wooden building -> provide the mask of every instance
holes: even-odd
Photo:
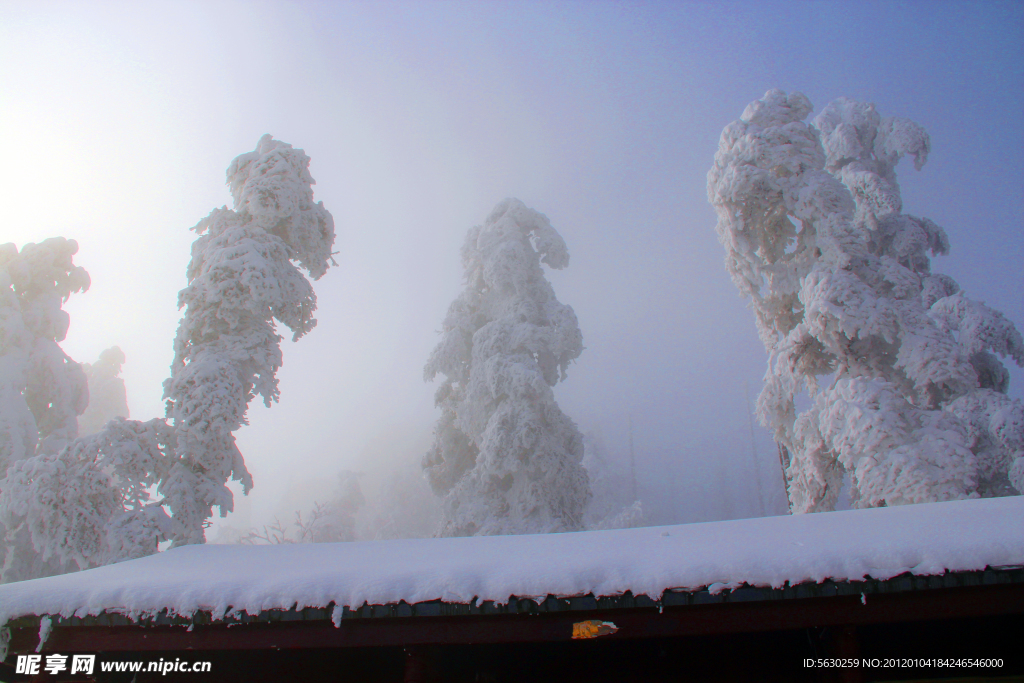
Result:
[[[285,548],[197,547],[71,575],[0,586],[0,614],[10,635],[0,681],[467,681],[858,681],[937,680],[1024,681],[1024,499],[1017,498],[695,525],[547,536],[393,541]],[[38,654],[43,665],[48,655],[96,654],[93,673],[18,673],[18,658]],[[157,671],[101,671],[102,665],[157,662]],[[323,602],[334,576],[341,583],[366,585]],[[209,672],[162,670],[177,667],[209,661]],[[227,557],[226,564],[202,560],[215,554]],[[355,594],[388,598],[355,602]],[[517,587],[530,590],[486,599]],[[238,567],[237,576],[225,575],[224,567]],[[728,581],[690,582],[717,576]]]

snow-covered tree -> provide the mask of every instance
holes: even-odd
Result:
[[[10,487],[4,479],[10,470],[38,454],[54,457],[78,434],[77,417],[85,410],[88,398],[86,377],[81,367],[64,353],[59,344],[66,336],[70,321],[62,306],[73,293],[87,290],[90,282],[86,271],[72,262],[78,246],[75,241],[52,237],[39,244],[27,244],[20,251],[12,244],[0,245],[0,533],[0,547],[4,554],[3,577],[7,580],[52,574],[63,570],[62,563],[41,556],[33,549],[28,533],[17,518],[10,516],[4,498]]]
[[[84,291],[90,286],[89,275],[72,261],[79,245],[73,240],[51,238],[39,244],[27,244],[19,252],[13,243],[0,246],[0,475],[12,463],[40,452],[56,453],[78,435],[77,417],[85,410],[88,400],[86,377],[80,365],[69,358],[60,347],[68,331],[70,319],[62,307],[72,293]]]
[[[8,528],[9,550],[3,579],[29,578],[75,567],[84,568],[150,554],[167,538],[179,544],[204,542],[204,525],[216,504],[224,515],[232,508],[232,496],[225,484],[230,476],[242,481],[247,492],[253,483],[232,435],[244,422],[248,402],[260,394],[267,406],[278,399],[276,372],[283,362],[275,319],[291,329],[295,340],[315,327],[316,294],[293,260],[317,280],[326,271],[334,238],[333,219],[321,203],[313,204],[308,155],[266,135],[254,151],[236,158],[226,173],[237,210],[217,209],[193,228],[198,234],[187,273],[189,284],[178,297],[185,310],[174,344],[175,358],[165,388],[167,418],[142,422],[116,417],[93,434],[77,438],[76,416],[87,408],[86,374],[58,349],[69,322],[59,303],[71,293],[89,286],[86,273],[70,263],[76,244],[59,238],[23,249],[21,256],[11,247],[0,248],[0,324],[0,397],[2,412],[0,455],[7,477],[0,481],[0,521]],[[114,381],[123,355],[110,349],[92,372],[123,393],[123,386]],[[160,498],[148,495],[155,485]]]
[[[911,155],[920,170],[931,148],[923,127],[907,119],[879,117],[873,105],[840,98],[827,106],[810,125],[804,122],[813,107],[803,94],[771,90],[724,130],[708,181],[709,200],[718,214],[717,233],[726,250],[726,267],[741,293],[751,299],[758,330],[771,357],[757,413],[790,458],[785,470],[794,513],[834,509],[844,477],[849,477],[854,508],[1024,492],[1024,407],[1006,396],[1008,375],[998,355],[1024,365],[1024,339],[1001,313],[967,297],[951,277],[932,273],[929,256],[949,253],[947,234],[931,220],[904,213],[895,168],[902,156]],[[806,389],[810,406],[798,414],[797,397]]]
[[[434,399],[442,414],[435,429],[435,443],[422,462],[433,491],[444,497],[441,536],[556,532],[580,529],[590,490],[582,464],[583,439],[575,424],[558,407],[551,387],[566,377],[567,366],[583,352],[582,335],[572,308],[559,302],[540,265],[558,269],[568,266],[569,255],[565,243],[546,218],[514,198],[499,202],[484,224],[470,229],[462,251],[466,288],[451,306],[444,321],[441,340],[425,366],[425,379],[430,382],[438,373],[445,376]]]
[[[204,542],[204,523],[217,505],[225,515],[234,506],[227,479],[239,480],[247,494],[253,483],[232,435],[244,423],[248,403],[259,395],[268,407],[279,398],[276,373],[283,361],[275,320],[292,330],[294,341],[313,329],[316,295],[300,267],[316,281],[327,271],[335,238],[333,218],[321,203],[314,203],[308,155],[265,134],[254,151],[235,158],[226,175],[236,210],[216,209],[192,229],[200,235],[193,245],[187,286],[179,295],[179,305],[186,308],[174,344],[175,356],[165,388],[167,415],[174,427],[175,453],[168,475],[158,486],[179,527],[174,539],[177,544]]]
[[[108,421],[116,417],[129,418],[125,383],[120,376],[122,366],[125,361],[125,355],[119,347],[115,346],[102,351],[96,363],[81,365],[87,378],[89,401],[86,410],[78,419],[79,433],[83,435],[93,434],[101,430]]]

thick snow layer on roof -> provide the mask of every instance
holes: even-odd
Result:
[[[620,594],[628,590],[657,598],[668,588],[722,590],[742,583],[777,587],[809,581],[886,579],[908,571],[921,575],[1024,564],[1024,496],[697,524],[558,534],[265,546],[224,545],[186,546],[145,558],[66,575],[0,586],[0,624],[20,615],[84,615],[110,611],[139,615],[167,610],[184,615],[208,609],[217,617],[240,609],[252,615],[271,608],[346,606],[436,600],[467,603],[473,599],[506,602],[510,596],[529,597]]]

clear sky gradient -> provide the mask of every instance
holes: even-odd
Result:
[[[257,483],[249,505],[261,518],[313,478],[330,479],[336,470],[416,457],[426,450],[437,414],[421,372],[449,303],[462,288],[459,249],[466,231],[509,195],[546,214],[570,246],[570,268],[549,275],[560,300],[575,307],[587,348],[555,395],[584,431],[599,428],[614,451],[625,458],[628,420],[632,414],[641,491],[656,522],[780,512],[785,504],[773,443],[759,426],[752,447],[745,388],[758,393],[766,359],[751,316],[725,272],[705,185],[721,129],[770,88],[804,91],[819,110],[839,95],[874,102],[881,114],[912,118],[930,131],[934,152],[921,173],[906,162],[898,167],[906,212],[931,218],[948,230],[953,252],[932,265],[1024,327],[1024,175],[1024,4],[1017,2],[469,2],[193,3],[5,2],[0,5],[0,203],[4,211],[0,242],[28,243],[59,235],[80,241],[76,262],[91,272],[93,287],[66,304],[73,320],[64,350],[79,362],[91,362],[109,345],[122,347],[132,418],[162,416],[161,381],[167,376],[194,225],[214,208],[231,202],[223,170],[267,132],[308,152],[317,195],[336,219],[338,265],[317,283],[319,328],[296,344],[285,340],[280,405],[253,406],[238,441]],[[1014,370],[1011,393],[1021,398],[1024,373]]]

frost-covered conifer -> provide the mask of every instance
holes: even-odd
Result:
[[[254,151],[235,158],[226,175],[236,210],[216,209],[193,228],[198,234],[187,271],[189,284],[179,295],[179,305],[186,308],[174,344],[175,356],[165,388],[168,418],[172,419],[175,441],[174,460],[158,488],[179,527],[174,540],[179,544],[204,542],[203,525],[217,505],[224,515],[233,508],[232,493],[225,485],[229,478],[241,481],[247,493],[253,482],[232,434],[244,423],[248,402],[260,395],[267,406],[278,399],[276,373],[283,360],[275,320],[292,330],[294,341],[313,329],[316,295],[299,266],[316,281],[327,271],[335,238],[333,218],[321,203],[314,203],[308,155],[265,134]]]
[[[12,244],[0,245],[0,533],[0,545],[5,555],[3,576],[9,580],[61,572],[60,564],[37,556],[19,518],[12,514],[5,499],[11,486],[4,478],[14,468],[38,455],[54,457],[78,434],[77,417],[85,410],[88,398],[86,377],[81,367],[64,353],[59,344],[66,336],[70,321],[62,306],[73,293],[87,290],[91,281],[84,269],[73,264],[73,257],[79,248],[76,241],[53,237],[39,244],[27,244],[20,251]]]
[[[72,293],[89,288],[88,274],[71,262],[78,245],[73,241],[55,237],[37,245],[26,245],[19,254],[12,244],[0,248],[0,318],[4,322],[0,343],[0,380],[4,399],[0,411],[4,438],[0,436],[0,524],[5,529],[2,581],[30,579],[154,553],[158,538],[167,533],[171,523],[159,505],[150,501],[146,489],[159,480],[169,444],[169,430],[161,419],[141,424],[116,418],[96,433],[78,438],[78,416],[84,414],[90,401],[87,377],[92,377],[99,399],[94,414],[126,412],[123,382],[116,376],[125,357],[116,347],[105,351],[96,365],[87,370],[67,357],[59,347],[67,332],[70,320],[60,306]]]
[[[67,315],[60,310],[61,299],[89,284],[84,271],[71,266],[75,243],[52,239],[19,256],[9,247],[0,248],[0,296],[2,408],[0,455],[8,476],[0,482],[0,522],[7,526],[11,539],[3,579],[14,580],[114,562],[155,553],[159,542],[169,538],[178,543],[204,542],[204,523],[217,504],[224,515],[233,506],[226,479],[234,475],[247,489],[253,484],[232,435],[244,421],[248,402],[260,394],[268,405],[279,397],[275,375],[282,361],[275,319],[293,330],[293,340],[314,328],[315,295],[310,284],[291,261],[296,261],[316,279],[326,271],[334,238],[333,220],[322,204],[313,204],[307,155],[265,135],[254,152],[237,157],[227,172],[237,210],[217,209],[194,228],[198,233],[188,271],[189,286],[178,295],[186,311],[178,329],[171,378],[165,382],[168,420],[138,421],[115,417],[95,433],[75,439],[75,417],[86,409],[86,375],[55,346],[67,330]],[[124,393],[115,372],[124,356],[112,348],[92,370],[94,376]],[[18,381],[24,384],[22,405],[19,409]],[[151,499],[148,493],[155,484],[161,498]]]
[[[0,408],[0,474],[12,463],[40,452],[56,453],[78,434],[77,418],[85,409],[88,402],[87,382],[81,366],[69,358],[58,345],[66,336],[71,321],[62,307],[72,293],[88,290],[90,281],[84,269],[73,264],[73,255],[79,250],[76,241],[62,238],[51,238],[39,244],[27,244],[19,252],[13,244],[0,245]]]
[[[567,246],[545,217],[514,198],[498,203],[484,224],[469,230],[462,252],[467,287],[451,306],[443,323],[442,338],[424,367],[427,382],[439,374],[446,376],[436,393],[436,404],[443,411],[435,430],[435,443],[422,462],[433,491],[445,497],[441,536],[538,533],[581,529],[584,508],[590,495],[586,473],[582,467],[583,439],[575,424],[557,407],[551,387],[566,376],[567,365],[582,353],[582,335],[572,308],[559,302],[540,265],[561,269],[569,264]]]
[[[881,118],[872,105],[841,99],[829,104],[810,125],[804,122],[813,107],[804,95],[773,90],[747,107],[740,120],[725,127],[708,181],[709,199],[718,214],[717,233],[726,250],[726,266],[741,293],[751,298],[758,330],[771,358],[757,413],[791,457],[786,473],[793,512],[833,510],[845,475],[850,479],[852,506],[867,507],[1024,492],[1024,407],[1006,397],[1008,375],[997,355],[1024,365],[1024,339],[1004,315],[968,298],[951,277],[931,273],[929,256],[949,251],[947,234],[931,220],[904,213],[895,168],[902,156],[911,155],[920,170],[931,148],[924,128],[903,118]],[[795,399],[806,388],[811,405],[798,414]]]

